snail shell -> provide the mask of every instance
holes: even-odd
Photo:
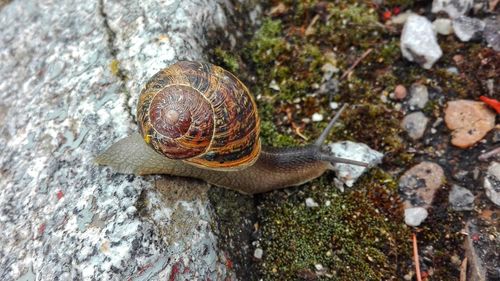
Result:
[[[207,63],[180,61],[154,75],[148,82],[140,94],[137,110],[137,115],[140,133],[147,144],[157,152],[171,159],[180,159],[196,166],[219,170],[240,170],[253,164],[259,156],[261,148],[259,136],[260,122],[255,102],[245,85],[232,74],[220,67]]]

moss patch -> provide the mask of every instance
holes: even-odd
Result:
[[[318,180],[310,184],[308,189],[295,193],[284,201],[279,196],[273,195],[266,197],[262,204],[262,240],[264,251],[263,267],[265,280],[295,280],[306,276],[323,279],[346,280],[380,280],[398,276],[398,270],[404,267],[404,262],[410,255],[408,238],[411,232],[401,223],[402,215],[398,208],[394,209],[396,197],[396,185],[392,178],[380,170],[374,170],[361,180],[355,191],[340,194],[323,181]],[[307,208],[304,202],[307,197],[311,197],[320,205],[316,208]],[[317,270],[318,264],[325,270]]]

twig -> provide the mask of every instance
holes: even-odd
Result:
[[[460,281],[466,281],[467,269],[467,257],[465,257],[462,262],[460,268]]]
[[[348,76],[359,63],[371,53],[374,50],[371,48],[366,51],[355,61],[353,65],[350,66],[348,70],[344,72],[340,79],[341,80]]]
[[[416,234],[414,232],[412,236],[413,240],[413,252],[415,265],[416,269],[416,273],[417,281],[422,281],[421,276],[419,261],[418,251]]]
[[[491,150],[480,155],[478,158],[481,161],[487,161],[489,158],[493,157],[500,156],[500,146],[496,147]]]

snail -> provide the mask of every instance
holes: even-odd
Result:
[[[315,142],[302,147],[280,148],[262,148],[259,136],[260,122],[255,102],[245,85],[231,73],[218,66],[207,63],[180,61],[155,74],[146,84],[139,97],[137,108],[137,120],[139,132],[123,139],[112,145],[95,159],[97,164],[109,166],[119,173],[142,175],[155,174],[167,174],[202,179],[210,184],[251,194],[302,184],[320,176],[327,170],[333,168],[333,163],[342,163],[367,166],[366,163],[334,157],[323,144],[328,134],[345,106],[338,112]]]

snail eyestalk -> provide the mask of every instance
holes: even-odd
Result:
[[[320,151],[319,160],[329,162],[333,164],[338,163],[354,165],[365,167],[369,167],[369,164],[364,162],[336,157],[332,155],[327,152]],[[315,142],[314,145],[318,147],[322,147],[322,146],[332,129],[336,122],[340,117],[343,111],[347,108],[348,104],[347,103],[342,106],[329,123]]]

